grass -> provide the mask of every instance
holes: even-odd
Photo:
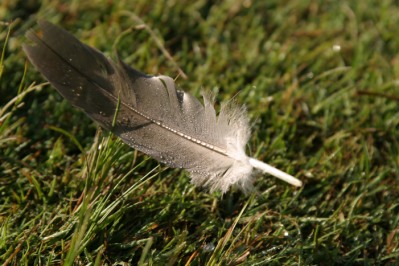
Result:
[[[148,265],[394,265],[399,264],[399,67],[398,6],[392,1],[361,1],[351,4],[341,1],[223,1],[216,4],[206,1],[124,1],[95,0],[90,2],[40,1],[9,1],[1,4],[0,121],[0,261],[7,265],[125,265],[129,264]],[[175,76],[179,86],[197,96],[202,88],[207,91],[218,91],[217,103],[236,97],[238,102],[247,106],[253,134],[247,149],[248,153],[300,178],[306,186],[296,189],[266,175],[257,176],[255,185],[259,193],[245,195],[235,189],[223,195],[192,186],[185,171],[168,168],[126,146],[107,132],[103,132],[81,112],[64,101],[26,60],[21,48],[26,30],[33,26],[38,18],[44,18],[65,28],[83,41],[112,56],[116,48],[125,62],[147,73]]]

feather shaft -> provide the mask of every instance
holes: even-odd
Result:
[[[302,182],[296,178],[272,166],[268,164],[258,160],[254,158],[250,158],[249,161],[251,165],[255,168],[272,175],[275,177],[280,179],[290,184],[295,186],[300,187],[302,186]]]

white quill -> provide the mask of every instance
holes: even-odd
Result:
[[[245,148],[250,132],[245,109],[230,105],[224,105],[217,117],[211,100],[205,95],[203,104],[189,94],[176,89],[173,79],[166,76],[149,76],[129,67],[120,60],[116,63],[107,58],[97,50],[82,43],[66,31],[46,21],[38,21],[42,30],[40,37],[31,30],[26,35],[35,44],[22,46],[31,62],[58,91],[62,95],[74,105],[82,109],[89,116],[107,130],[110,130],[130,146],[147,154],[171,167],[187,169],[191,174],[192,182],[196,185],[205,186],[212,190],[220,190],[224,193],[232,186],[237,186],[247,192],[252,186],[252,173],[255,168],[281,179],[295,186],[302,186],[301,181],[267,164],[246,155]],[[118,103],[119,107],[116,117],[116,123],[112,125]]]

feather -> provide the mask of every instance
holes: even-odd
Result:
[[[211,191],[218,190],[225,192],[234,185],[245,191],[252,189],[252,175],[254,168],[269,173],[295,186],[302,186],[301,181],[271,166],[246,155],[245,147],[250,135],[249,125],[245,108],[229,104],[223,105],[217,117],[211,97],[203,94],[203,105],[196,98],[189,94],[177,89],[173,79],[166,76],[151,76],[140,72],[124,64],[120,59],[114,62],[95,49],[84,44],[66,31],[46,21],[37,22],[42,30],[39,36],[32,30],[28,31],[27,36],[34,44],[24,44],[23,48],[30,61],[57,90],[64,97],[75,106],[80,108],[92,119],[121,138],[126,144],[142,152],[171,167],[187,169],[191,175],[193,184],[208,187]]]

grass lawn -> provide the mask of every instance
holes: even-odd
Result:
[[[104,1],[5,1],[0,5],[0,261],[6,265],[324,265],[399,265],[399,6],[392,1],[256,1],[182,1]],[[299,190],[268,175],[258,174],[255,178],[255,191],[247,196],[235,188],[224,195],[193,186],[186,171],[170,168],[125,145],[113,135],[101,129],[82,112],[63,99],[27,61],[21,45],[26,42],[25,31],[35,26],[40,17],[63,27],[87,44],[114,58],[116,50],[126,63],[146,73],[172,76],[180,88],[199,97],[201,90],[217,92],[216,107],[234,97],[239,104],[246,105],[251,122],[252,136],[248,144],[247,153],[295,176],[305,183]]]

